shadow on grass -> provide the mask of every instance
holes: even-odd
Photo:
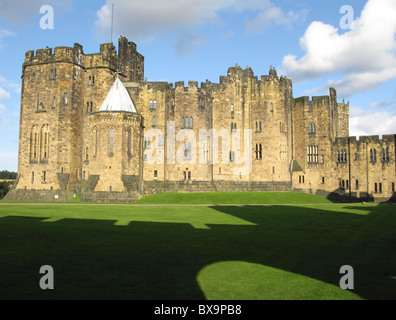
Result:
[[[115,226],[111,221],[65,219],[50,223],[42,223],[40,218],[6,216],[0,219],[0,299],[148,299],[153,300],[192,299],[205,299],[206,295],[197,283],[197,275],[205,266],[224,261],[244,261],[292,272],[338,286],[342,276],[339,272],[341,265],[351,265],[355,272],[354,293],[365,299],[396,299],[396,281],[388,279],[386,274],[396,274],[396,219],[394,206],[334,206],[325,208],[298,206],[227,206],[210,208],[249,222],[255,225],[232,225],[206,224],[210,229],[195,229],[191,225],[182,223],[132,222],[125,226]],[[42,291],[39,287],[41,265],[52,265],[55,275],[55,290]]]

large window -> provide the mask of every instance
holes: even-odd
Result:
[[[307,146],[307,162],[310,163],[318,163],[318,146]]]
[[[347,152],[344,150],[342,150],[337,152],[337,162],[342,163],[346,163],[347,161]]]

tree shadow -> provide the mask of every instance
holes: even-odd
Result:
[[[341,275],[339,271],[342,265],[351,265],[355,272],[355,294],[367,299],[396,299],[396,281],[388,279],[386,274],[396,274],[396,219],[394,206],[347,206],[345,210],[340,206],[278,206],[212,206],[213,210],[247,221],[256,225],[234,225],[206,224],[210,229],[196,229],[186,223],[133,222],[125,226],[116,226],[109,221],[65,219],[52,223],[42,223],[39,218],[5,217],[0,219],[0,240],[4,245],[0,249],[0,299],[96,299],[185,300],[206,299],[197,282],[197,275],[205,266],[222,261],[242,261],[260,264],[303,275],[338,286]],[[51,265],[55,272],[55,290],[45,292],[39,288],[39,268],[43,265]]]

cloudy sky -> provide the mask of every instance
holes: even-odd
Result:
[[[227,69],[237,63],[244,67],[249,65],[257,76],[266,75],[271,65],[277,69],[279,75],[291,76],[294,86],[294,97],[328,94],[329,85],[336,88],[339,101],[350,101],[350,135],[396,134],[396,0],[337,0],[170,0],[11,0],[0,0],[0,134],[2,138],[0,149],[0,170],[17,170],[17,161],[22,65],[26,51],[48,47],[71,46],[76,42],[82,44],[86,53],[98,52],[100,43],[109,42],[111,38],[111,8],[114,3],[114,43],[121,34],[138,44],[138,51],[145,56],[145,76],[152,81],[206,81],[219,82],[219,76],[227,74]],[[50,5],[54,11],[53,29],[42,29],[43,24],[50,22],[41,8]]]

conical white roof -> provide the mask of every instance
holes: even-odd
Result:
[[[118,76],[99,110],[100,111],[119,111],[137,113],[137,111],[132,101],[128,92]]]

